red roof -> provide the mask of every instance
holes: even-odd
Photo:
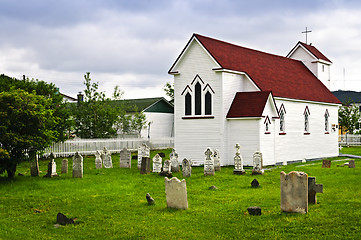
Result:
[[[319,59],[330,62],[331,64],[332,62],[325,56],[315,47],[302,42],[299,42],[299,44],[306,48],[306,49],[318,59]]]
[[[235,97],[234,98],[230,108],[227,115],[227,118],[253,117],[261,117],[268,98],[271,93],[270,91],[257,91],[253,92],[237,92]]]
[[[255,50],[239,46],[218,40],[196,34],[193,34],[218,63],[222,68],[246,73],[258,87],[262,91],[272,91],[273,96],[287,98],[332,103],[340,103],[340,102],[316,76],[300,61]]]

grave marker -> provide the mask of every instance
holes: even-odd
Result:
[[[51,153],[49,156],[51,160],[50,161],[48,164],[48,171],[46,175],[43,176],[46,177],[51,177],[58,176],[57,172],[56,171],[56,162],[54,161],[55,155],[54,157],[54,153]]]
[[[330,168],[331,166],[331,160],[323,160],[322,168]]]
[[[150,148],[144,143],[142,144],[140,144],[142,145],[138,147],[138,166],[137,164],[138,169],[141,167],[142,157],[150,157]]]
[[[263,175],[265,170],[261,169],[263,165],[263,160],[262,153],[258,151],[256,151],[253,155],[253,164],[252,175]]]
[[[349,160],[349,162],[348,167],[351,168],[355,168],[355,160]]]
[[[142,160],[140,170],[140,174],[149,174],[150,172],[150,167],[151,163],[150,162],[150,158],[148,157],[142,157]]]
[[[172,152],[170,153],[171,169],[172,172],[179,172],[180,170],[180,168],[178,158],[178,154],[175,149],[172,149]]]
[[[246,174],[246,173],[243,168],[243,161],[242,157],[240,153],[240,148],[241,148],[239,144],[237,143],[235,147],[236,149],[236,154],[234,158],[234,164],[235,168],[233,172],[233,173],[238,175],[242,175]]]
[[[214,154],[211,148],[208,147],[205,152],[205,156],[206,156],[204,163],[204,174],[205,176],[210,175],[215,175],[215,173],[213,157],[212,157]]]
[[[191,176],[192,168],[191,160],[189,160],[186,158],[184,158],[182,162],[182,171],[183,177],[189,177]]]
[[[76,152],[73,158],[72,173],[72,177],[75,178],[83,178],[83,157],[77,152]]]
[[[167,206],[168,208],[187,209],[188,207],[187,195],[186,182],[184,178],[181,182],[178,178],[174,177],[169,180],[166,176],[165,179],[165,187]]]
[[[215,171],[221,171],[220,156],[219,150],[217,149],[215,149],[214,152],[213,157],[214,163],[214,167]]]
[[[95,154],[95,165],[96,169],[101,169],[102,167],[102,163],[101,154],[99,150],[97,150]]]
[[[162,159],[159,154],[156,154],[153,158],[153,172],[160,173],[162,169]]]
[[[64,159],[62,160],[61,173],[68,173],[68,159]]]
[[[119,164],[120,168],[131,168],[131,152],[126,149],[128,148],[123,148],[120,152],[120,160]]]
[[[40,172],[39,172],[38,155],[37,156],[36,152],[31,151],[29,154],[30,160],[30,168],[31,176],[39,176]]]
[[[107,149],[108,148],[104,147],[103,152],[101,155],[102,163],[103,161],[104,168],[113,168],[111,154]]]
[[[323,184],[316,184],[316,178],[314,177],[308,177],[308,203],[311,204],[316,204],[317,202],[316,193],[323,193]]]

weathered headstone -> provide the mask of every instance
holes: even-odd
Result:
[[[160,174],[158,175],[162,176],[166,176],[168,177],[172,176],[171,169],[171,161],[169,160],[165,160],[163,166],[163,168]]]
[[[262,153],[258,151],[256,151],[253,155],[253,164],[252,175],[263,175],[265,170],[261,169],[263,165],[263,160]]]
[[[281,200],[281,211],[285,212],[306,213],[308,212],[308,176],[306,173],[293,171],[288,174],[282,171],[280,175]]]
[[[140,170],[140,174],[149,174],[150,172],[150,168],[151,162],[149,157],[142,157],[141,167]]]
[[[349,160],[349,162],[348,167],[351,168],[355,168],[355,160]]]
[[[56,222],[61,225],[74,224],[75,224],[73,219],[69,218],[68,218],[63,214],[62,213],[58,213],[57,216],[57,220]]]
[[[247,210],[250,215],[261,215],[261,208],[256,206],[252,207],[247,208]]]
[[[46,175],[43,176],[45,177],[51,177],[58,176],[57,172],[56,171],[56,162],[54,161],[55,155],[54,157],[54,153],[51,153],[49,156],[50,160],[51,159],[49,163],[48,164],[48,171]]]
[[[221,171],[220,156],[219,150],[217,149],[215,149],[213,154],[214,166],[215,171]]]
[[[142,145],[138,147],[138,166],[137,164],[138,169],[140,168],[142,160],[142,157],[150,157],[150,148],[144,143],[142,144],[140,144]]]
[[[317,202],[317,200],[316,193],[323,193],[323,184],[316,184],[316,178],[314,177],[308,177],[308,203],[311,204],[316,204]]]
[[[174,177],[169,180],[166,176],[165,179],[165,187],[167,206],[168,208],[187,209],[188,207],[187,195],[186,182],[184,178],[181,182],[178,178]]]
[[[107,149],[105,146],[101,155],[102,163],[103,161],[104,168],[113,168],[111,154]]]
[[[61,169],[61,173],[68,173],[68,159],[63,159],[62,162]]]
[[[127,148],[123,148],[120,152],[120,162],[119,164],[120,168],[131,168],[131,153]]]
[[[210,175],[215,175],[214,162],[213,157],[213,153],[212,149],[208,147],[205,152],[205,156],[204,167],[204,174],[205,176]]]
[[[246,173],[243,168],[243,161],[242,157],[240,153],[240,145],[237,143],[235,147],[236,149],[236,154],[234,158],[234,164],[235,168],[233,172],[233,173],[238,175],[242,175],[246,174]]]
[[[101,154],[99,150],[97,150],[95,154],[95,165],[96,169],[101,169],[102,167],[102,161]]]
[[[162,169],[162,159],[159,154],[156,154],[153,158],[153,172],[160,173]]]
[[[180,168],[178,158],[178,154],[175,149],[172,149],[172,152],[170,153],[171,169],[172,172],[179,172],[180,170]]]
[[[254,179],[251,183],[251,187],[254,188],[258,188],[259,187],[259,183],[257,179]]]
[[[39,176],[40,171],[39,173],[38,154],[37,156],[36,152],[31,152],[29,153],[30,163],[30,168],[31,176]]]
[[[76,152],[73,158],[72,173],[72,177],[75,178],[83,178],[83,157],[77,152]]]
[[[322,167],[323,168],[330,168],[331,166],[331,160],[323,160]]]
[[[154,205],[155,203],[154,199],[153,199],[149,193],[147,193],[146,196],[147,201],[148,205]]]
[[[192,165],[191,160],[189,160],[186,158],[184,158],[182,162],[182,171],[183,177],[190,177],[191,175],[192,169]]]

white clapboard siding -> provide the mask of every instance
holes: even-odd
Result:
[[[148,123],[143,130],[141,132],[141,137],[144,138],[148,138],[148,137],[157,139],[158,138],[162,138],[173,137],[174,133],[173,134],[174,124],[174,114],[172,113],[167,113],[149,112],[145,112],[146,117],[146,121],[151,123],[149,127]]]

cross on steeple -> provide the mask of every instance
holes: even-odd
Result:
[[[313,31],[307,30],[307,26],[306,29],[306,31],[301,32],[301,33],[305,33],[306,35],[306,44],[308,44],[307,41],[307,34]]]

